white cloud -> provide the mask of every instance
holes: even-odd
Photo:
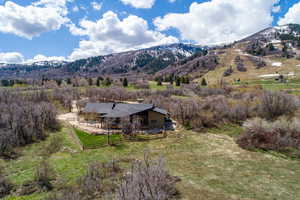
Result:
[[[211,44],[235,41],[272,25],[273,18],[271,14],[274,6],[279,0],[237,0],[212,0],[204,3],[192,3],[188,13],[172,13],[168,14],[163,17],[159,17],[154,20],[154,23],[159,31],[164,31],[173,28],[178,29],[183,40],[192,40],[202,44]]]
[[[22,63],[24,61],[24,57],[21,53],[15,52],[9,52],[1,53],[0,51],[0,63],[11,64]]]
[[[102,2],[100,3],[93,1],[92,3],[91,1],[91,6],[92,6],[94,10],[101,10],[103,3]]]
[[[152,8],[153,4],[154,6],[155,0],[121,0],[125,5],[129,5],[136,8],[142,8],[147,9]]]
[[[285,15],[285,16],[280,19],[278,23],[279,25],[283,25],[291,23],[300,23],[300,2],[295,4],[288,10],[288,11]]]
[[[81,10],[85,10],[86,12],[87,8],[82,5],[79,7]]]
[[[74,6],[72,9],[73,12],[78,12],[79,11],[79,7],[78,6]]]
[[[169,0],[170,3],[172,3],[176,2],[176,0]]]
[[[52,56],[48,57],[44,55],[40,54],[39,54],[35,56],[31,59],[27,59],[27,61],[25,58],[21,53],[17,52],[0,52],[0,63],[11,64],[20,64],[24,63],[25,64],[29,64],[42,61],[67,61],[67,59],[65,57],[61,56]]]
[[[7,33],[15,34],[15,35],[29,39],[40,35],[41,33],[60,29],[61,26],[69,21],[67,17],[67,9],[66,4],[68,0],[41,0],[31,4],[27,6],[21,6],[11,1],[7,1],[4,5],[0,5],[0,32]]]
[[[88,36],[89,39],[80,41],[79,48],[75,49],[70,56],[71,60],[93,56],[106,54],[120,52],[128,50],[132,50],[142,48],[163,44],[168,44],[178,42],[177,38],[171,36],[167,36],[157,31],[154,31],[149,29],[147,21],[137,16],[131,15],[124,19],[120,20],[117,14],[111,11],[108,11],[96,22],[83,19],[80,23],[80,27],[79,28],[74,25],[69,25],[70,32],[74,35],[84,36]]]
[[[43,61],[66,61],[66,58],[61,56],[57,57],[58,56],[48,57],[46,56],[41,54],[37,54],[39,55],[34,56],[34,58],[26,60],[25,64],[26,63],[31,63]]]

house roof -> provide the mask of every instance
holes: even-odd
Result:
[[[97,113],[102,114],[103,117],[113,118],[117,118],[126,117],[135,114],[145,111],[150,110],[154,111],[164,115],[167,115],[167,111],[163,110],[164,109],[157,108],[152,104],[135,104],[115,103],[117,104],[111,103],[88,103],[84,109],[83,112],[90,113]]]

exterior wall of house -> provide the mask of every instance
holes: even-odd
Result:
[[[149,111],[148,113],[149,127],[150,128],[162,128],[164,127],[165,119],[165,115],[153,111]]]
[[[157,128],[162,128],[164,127],[165,119],[165,115],[162,114],[157,112],[151,111],[146,111],[142,113],[141,113],[137,116],[142,117],[144,118],[142,119],[146,120],[144,123],[144,128],[148,129]],[[98,114],[96,113],[82,113],[81,116],[85,121],[90,122],[96,122],[100,123],[102,128],[107,128],[103,118]],[[112,123],[110,128],[121,128],[121,123],[115,119],[116,120],[115,123]]]
[[[96,121],[98,118],[99,117],[98,114],[94,113],[84,113],[80,116],[83,116],[84,120],[89,121]]]

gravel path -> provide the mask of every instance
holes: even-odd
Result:
[[[72,112],[58,115],[58,120],[66,122],[75,127],[82,130],[92,134],[105,134],[108,132],[104,129],[100,128],[100,123],[91,124],[89,123],[80,122],[78,115],[78,110],[76,106],[76,101],[73,101],[72,106]]]

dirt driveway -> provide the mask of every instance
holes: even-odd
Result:
[[[61,121],[62,121],[66,122],[75,127],[82,130],[92,134],[105,134],[108,132],[104,129],[100,128],[100,124],[98,123],[92,123],[94,124],[84,122],[80,122],[80,120],[78,116],[78,110],[76,106],[76,101],[73,101],[72,106],[72,112],[58,115],[57,119]]]

